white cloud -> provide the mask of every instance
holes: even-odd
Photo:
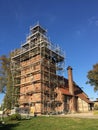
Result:
[[[95,22],[96,26],[98,26],[98,18]]]
[[[94,25],[98,27],[98,17],[95,16],[91,17],[88,21],[89,25]]]
[[[80,36],[81,35],[81,31],[80,30],[76,30],[76,35]]]

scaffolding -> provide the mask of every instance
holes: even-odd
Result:
[[[64,85],[64,75],[65,57],[63,52],[59,46],[51,43],[46,35],[46,30],[41,27],[40,25],[36,25],[36,26],[30,28],[31,33],[29,34],[31,35],[27,36],[26,41],[25,43],[21,45],[21,48],[14,50],[11,54],[11,70],[13,77],[13,84],[16,89],[18,87],[20,90],[18,102],[20,107],[27,106],[34,106],[35,110],[36,113],[43,114],[51,113],[55,111],[57,111],[57,109],[61,103],[61,101],[58,96],[58,89],[59,87]],[[60,83],[59,81],[60,78]]]

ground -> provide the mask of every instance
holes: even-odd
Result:
[[[90,113],[86,113],[70,114],[54,116],[48,116],[32,117],[31,119],[27,119],[16,121],[12,120],[14,121],[5,121],[5,124],[0,126],[0,129],[4,130],[8,129],[6,130],[28,130],[26,129],[31,130],[59,130],[85,130],[89,129],[90,130],[98,130],[98,115],[93,115],[93,114],[91,111]]]

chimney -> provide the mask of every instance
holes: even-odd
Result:
[[[72,71],[72,67],[70,66],[69,65],[67,69],[68,71],[68,80],[69,88],[69,92],[73,95],[74,95],[74,91],[73,80]]]
[[[76,112],[76,105],[75,101],[74,88],[73,81],[72,68],[71,66],[68,66],[67,71],[68,69],[68,79],[69,91],[72,95],[70,106],[70,110],[72,113]]]

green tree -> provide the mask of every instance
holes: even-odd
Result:
[[[2,55],[0,58],[0,92],[4,92],[4,87],[6,86],[7,82],[7,66],[4,64],[7,64],[7,60],[5,55]]]
[[[4,55],[3,54],[0,58],[0,92],[1,92],[5,93],[4,102],[4,107],[8,109],[11,109],[11,104],[13,99],[12,96],[12,89],[13,91],[12,87],[13,89],[12,82],[12,77],[10,67],[10,57],[8,57]]]
[[[87,76],[88,80],[87,83],[91,85],[92,86],[94,86],[94,91],[98,91],[98,64],[97,62],[94,66],[93,64],[93,69],[88,72]]]

